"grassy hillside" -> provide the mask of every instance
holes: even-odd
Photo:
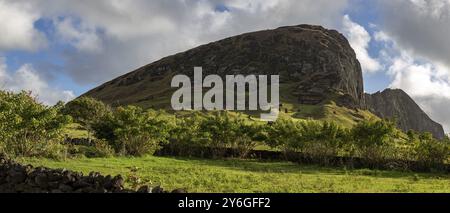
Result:
[[[280,86],[281,116],[286,116],[298,119],[309,119],[327,121],[332,121],[345,127],[350,128],[359,121],[378,117],[367,110],[355,109],[337,105],[336,102],[339,94],[331,95],[328,100],[318,105],[307,105],[299,103],[296,93],[297,83],[281,83]],[[164,109],[171,112],[171,96],[177,88],[168,88],[172,75],[169,75],[164,78],[155,80],[150,84],[144,84],[128,85],[130,93],[129,98],[125,98],[123,102],[114,102],[116,96],[115,92],[120,90],[120,88],[111,87],[99,88],[93,97],[100,96],[108,104],[115,106],[132,104],[147,109],[147,108]],[[254,118],[258,118],[261,112],[257,111],[243,111],[243,113],[250,115]]]
[[[341,168],[321,168],[313,166],[308,166],[285,162],[260,162],[249,160],[207,160],[176,158],[153,157],[127,158],[116,158],[78,159],[63,161],[29,158],[19,160],[24,163],[29,163],[36,166],[45,166],[53,168],[65,168],[82,172],[87,175],[90,171],[98,171],[104,174],[120,174],[126,177],[128,188],[140,184],[146,184],[161,185],[168,189],[185,188],[190,192],[325,192],[426,192],[450,192],[450,174],[428,174],[404,173],[392,171],[362,170],[349,170]]]
[[[81,125],[77,123],[71,123],[65,127],[63,131],[64,135],[70,138],[88,138],[88,131]]]

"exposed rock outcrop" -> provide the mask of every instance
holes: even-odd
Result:
[[[290,82],[295,83],[297,89],[293,92],[301,104],[318,104],[325,100],[331,92],[338,92],[349,95],[357,105],[362,105],[363,97],[363,82],[361,68],[354,52],[346,38],[336,30],[328,30],[319,26],[299,25],[255,32],[232,37],[195,48],[188,51],[167,57],[111,81],[84,94],[111,104],[128,104],[151,100],[165,95],[170,88],[170,81],[164,81],[169,75],[182,73],[192,77],[194,66],[202,66],[204,75],[210,74],[227,75],[244,74],[279,74],[282,83]]]
[[[319,26],[303,25],[297,25],[243,34],[207,44],[172,56],[167,57],[138,69],[104,84],[83,95],[98,99],[114,106],[120,105],[135,104],[146,107],[170,108],[170,97],[173,93],[174,89],[170,87],[171,77],[176,74],[185,74],[192,77],[194,67],[199,66],[203,67],[204,75],[213,74],[221,75],[276,74],[280,75],[281,84],[289,85],[289,89],[282,87],[280,93],[296,100],[291,104],[321,105],[327,100],[332,99],[340,106],[355,109],[365,109],[367,99],[369,108],[381,118],[398,117],[400,128],[404,130],[431,131],[438,139],[444,136],[442,126],[432,121],[415,103],[411,98],[404,93],[397,91],[389,91],[365,96],[361,68],[354,51],[345,37],[335,30],[329,30]]]
[[[381,118],[394,118],[397,120],[399,128],[404,131],[413,130],[419,132],[431,132],[436,138],[440,139],[444,138],[445,134],[442,125],[435,122],[421,109],[409,95],[402,90],[398,89],[387,89],[382,92],[378,92],[374,94],[366,94],[365,99],[368,109]]]

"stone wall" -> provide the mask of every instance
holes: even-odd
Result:
[[[109,175],[104,176],[97,172],[92,172],[86,176],[79,172],[76,172],[64,169],[53,169],[42,167],[34,167],[30,165],[23,165],[13,161],[0,154],[0,193],[136,193],[169,193],[160,187],[142,186],[136,191],[124,188],[124,178],[120,175],[113,177]],[[172,190],[172,193],[185,193],[185,190],[180,189]]]

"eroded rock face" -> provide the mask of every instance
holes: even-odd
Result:
[[[320,26],[298,25],[243,34],[201,46],[160,60],[108,82],[83,95],[98,99],[114,106],[121,105],[147,103],[140,105],[152,107],[154,103],[168,102],[173,91],[170,85],[171,77],[176,74],[185,74],[193,78],[193,68],[197,66],[203,67],[203,75],[216,74],[221,76],[241,74],[245,75],[254,74],[280,74],[281,84],[293,85],[293,89],[288,91],[281,88],[280,95],[286,93],[297,98],[298,103],[316,105],[333,96],[337,104],[353,109],[366,108],[365,100],[374,113],[383,118],[395,116],[399,118],[400,127],[404,130],[429,131],[439,138],[444,137],[442,126],[432,121],[417,105],[408,95],[397,91],[389,91],[379,94],[369,95],[365,97],[361,67],[352,48],[346,38],[336,30],[328,30]],[[170,103],[166,103],[164,107],[170,108]]]
[[[85,94],[111,104],[129,104],[152,99],[161,95],[147,95],[143,93],[154,94],[152,90],[167,91],[170,86],[170,81],[161,81],[169,75],[182,73],[192,77],[194,66],[202,66],[204,74],[217,74],[222,76],[240,74],[246,75],[251,74],[280,74],[281,83],[294,82],[297,89],[293,92],[301,104],[318,104],[325,100],[331,92],[338,92],[349,95],[357,105],[362,105],[364,100],[362,70],[354,52],[346,38],[335,30],[328,30],[320,26],[298,25],[244,34],[208,44],[160,60],[111,81]],[[151,84],[159,84],[163,82],[159,88],[151,88]]]
[[[406,132],[406,131],[413,130],[419,132],[429,132],[439,139],[443,139],[445,135],[442,125],[435,122],[419,107],[409,95],[402,90],[398,89],[387,89],[382,92],[378,92],[374,94],[366,94],[365,99],[368,109],[381,118],[394,118],[397,120],[399,128]]]

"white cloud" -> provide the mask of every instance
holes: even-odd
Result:
[[[381,20],[379,25],[399,46],[399,48],[410,51],[416,56],[423,57],[431,61],[444,64],[450,68],[450,43],[448,39],[450,31],[450,0],[405,0],[399,1],[385,0],[381,0],[378,7]]]
[[[33,95],[36,95],[39,101],[43,102],[45,104],[52,105],[56,103],[61,100],[66,102],[72,100],[75,96],[73,92],[64,90],[62,92],[60,89],[49,86],[48,83],[43,80],[32,66],[28,64],[23,65],[16,71],[10,74],[7,70],[7,67],[4,58],[0,58],[0,89],[5,90],[17,92],[24,90],[27,91],[31,91]]]
[[[450,111],[448,106],[450,106],[450,70],[442,63],[431,61],[426,58],[419,56],[413,51],[403,47],[388,33],[380,30],[378,25],[371,24],[371,28],[376,31],[373,34],[373,38],[381,48],[378,53],[379,57],[373,60],[377,63],[380,69],[386,67],[386,73],[391,79],[390,88],[398,88],[403,90],[408,93],[425,112],[435,121],[443,125],[446,132],[450,132]],[[346,29],[352,29],[353,33],[348,33],[349,39],[356,52],[362,46],[364,50],[367,50],[367,44],[370,42],[371,36],[363,27],[352,22],[347,15],[344,18],[344,26],[352,26]],[[364,61],[361,56],[357,54],[358,58],[364,67]],[[359,39],[351,39],[355,37]]]
[[[386,73],[390,76],[392,80],[389,86],[391,88],[398,88],[403,90],[408,93],[425,112],[434,120],[443,125],[446,132],[450,132],[450,112],[449,108],[450,100],[450,70],[444,65],[416,55],[413,51],[406,50],[400,47],[396,41],[386,33],[382,31],[377,31],[374,36],[378,42],[384,46],[380,51],[380,59],[387,68]]]
[[[434,65],[429,62],[421,63],[415,60],[409,55],[403,53],[402,55],[394,59],[392,65],[389,69],[389,73],[390,73],[395,77],[391,85],[396,87],[403,88],[412,95],[417,97],[436,96],[450,99],[450,83],[447,76],[438,75],[443,71],[449,71],[447,70],[440,70]]]
[[[348,15],[345,15],[343,19],[343,30],[347,37],[356,54],[358,59],[361,64],[363,72],[370,73],[379,71],[382,67],[380,63],[376,59],[371,57],[368,52],[369,45],[371,40],[371,36],[364,27],[352,21]]]
[[[450,132],[450,84],[449,75],[442,75],[443,72],[448,73],[449,71],[444,67],[435,65],[430,62],[420,62],[416,60],[410,55],[403,53],[398,57],[393,59],[393,63],[388,72],[393,76],[393,81],[389,87],[400,88],[404,90],[413,97],[418,104],[424,109],[431,118],[444,125],[445,132]]]
[[[375,39],[380,42],[391,43],[381,52],[383,57],[390,67],[388,72],[392,77],[391,87],[401,88],[410,94],[413,98],[424,110],[432,119],[444,125],[445,132],[450,132],[450,44],[448,38],[450,31],[450,0],[404,0],[400,1],[380,0],[378,6],[382,22],[377,24],[383,31],[375,34]]]
[[[101,40],[97,34],[95,27],[89,26],[83,23],[82,23],[77,26],[75,22],[76,21],[69,17],[68,18],[58,19],[54,20],[56,30],[57,32],[58,38],[64,42],[71,44],[79,50],[89,52],[101,52],[102,48]]]
[[[40,18],[39,14],[34,11],[32,5],[24,3],[18,3],[14,1],[4,0],[0,0],[0,33],[1,31],[0,40],[0,50],[22,49],[23,50],[34,51],[41,47],[46,46],[46,41],[45,36],[34,28],[34,22]]]
[[[391,39],[385,32],[381,31],[377,31],[374,33],[374,37],[375,41],[382,42],[390,42],[391,40]],[[375,28],[379,28],[376,26],[372,27]]]
[[[300,0],[281,1],[251,0],[175,0],[171,1],[163,0],[113,0],[80,0],[76,1],[68,0],[37,0],[33,1],[15,0],[19,4],[28,4],[43,17],[54,21],[58,35],[77,49],[64,51],[65,69],[72,78],[80,83],[101,83],[165,56],[189,49],[199,45],[245,32],[279,27],[285,25],[294,25],[306,23],[323,25],[329,27],[337,27],[343,12],[347,5],[347,0]],[[217,5],[224,5],[230,10],[220,11],[214,10]],[[69,16],[74,20],[66,19],[60,20],[59,18]]]

